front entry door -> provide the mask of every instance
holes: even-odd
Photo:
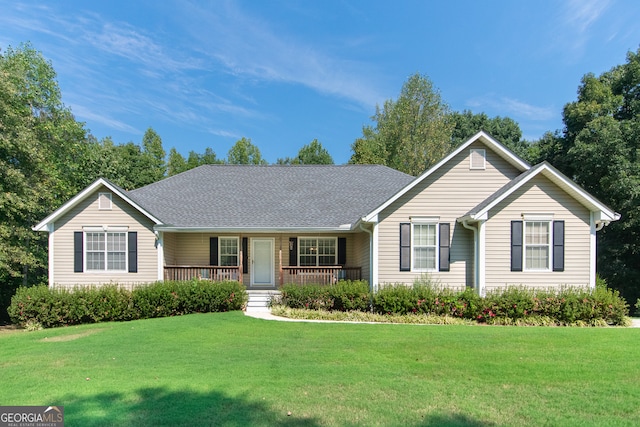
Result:
[[[275,287],[274,258],[274,238],[253,238],[251,245],[251,270],[250,274],[251,280],[251,286],[262,287]]]

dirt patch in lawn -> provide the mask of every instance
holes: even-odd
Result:
[[[0,335],[11,333],[22,330],[22,328],[17,325],[0,325]]]
[[[40,340],[42,342],[64,342],[71,341],[88,336],[94,334],[103,330],[104,329],[94,329],[90,330],[75,334],[65,335],[54,337],[46,337]]]

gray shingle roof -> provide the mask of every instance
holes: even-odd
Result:
[[[211,228],[335,228],[345,224],[355,224],[358,219],[372,211],[413,180],[413,176],[379,165],[314,165],[292,166],[275,165],[263,166],[237,165],[205,165],[130,192],[131,199],[168,225],[176,227]]]

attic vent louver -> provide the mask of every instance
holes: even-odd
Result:
[[[470,170],[484,170],[486,167],[486,149],[470,149]]]

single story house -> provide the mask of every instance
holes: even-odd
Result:
[[[596,266],[596,231],[621,217],[546,162],[531,166],[485,132],[479,132],[417,178],[381,165],[307,165],[295,166],[205,165],[129,192],[104,179],[98,179],[33,228],[49,232],[49,285],[59,287],[107,283],[132,284],[177,279],[239,280],[250,289],[274,289],[284,283],[331,283],[343,278],[367,280],[374,287],[389,283],[410,283],[426,274],[442,286],[474,288],[480,295],[494,288],[520,284],[535,287],[570,285],[595,287]]]

